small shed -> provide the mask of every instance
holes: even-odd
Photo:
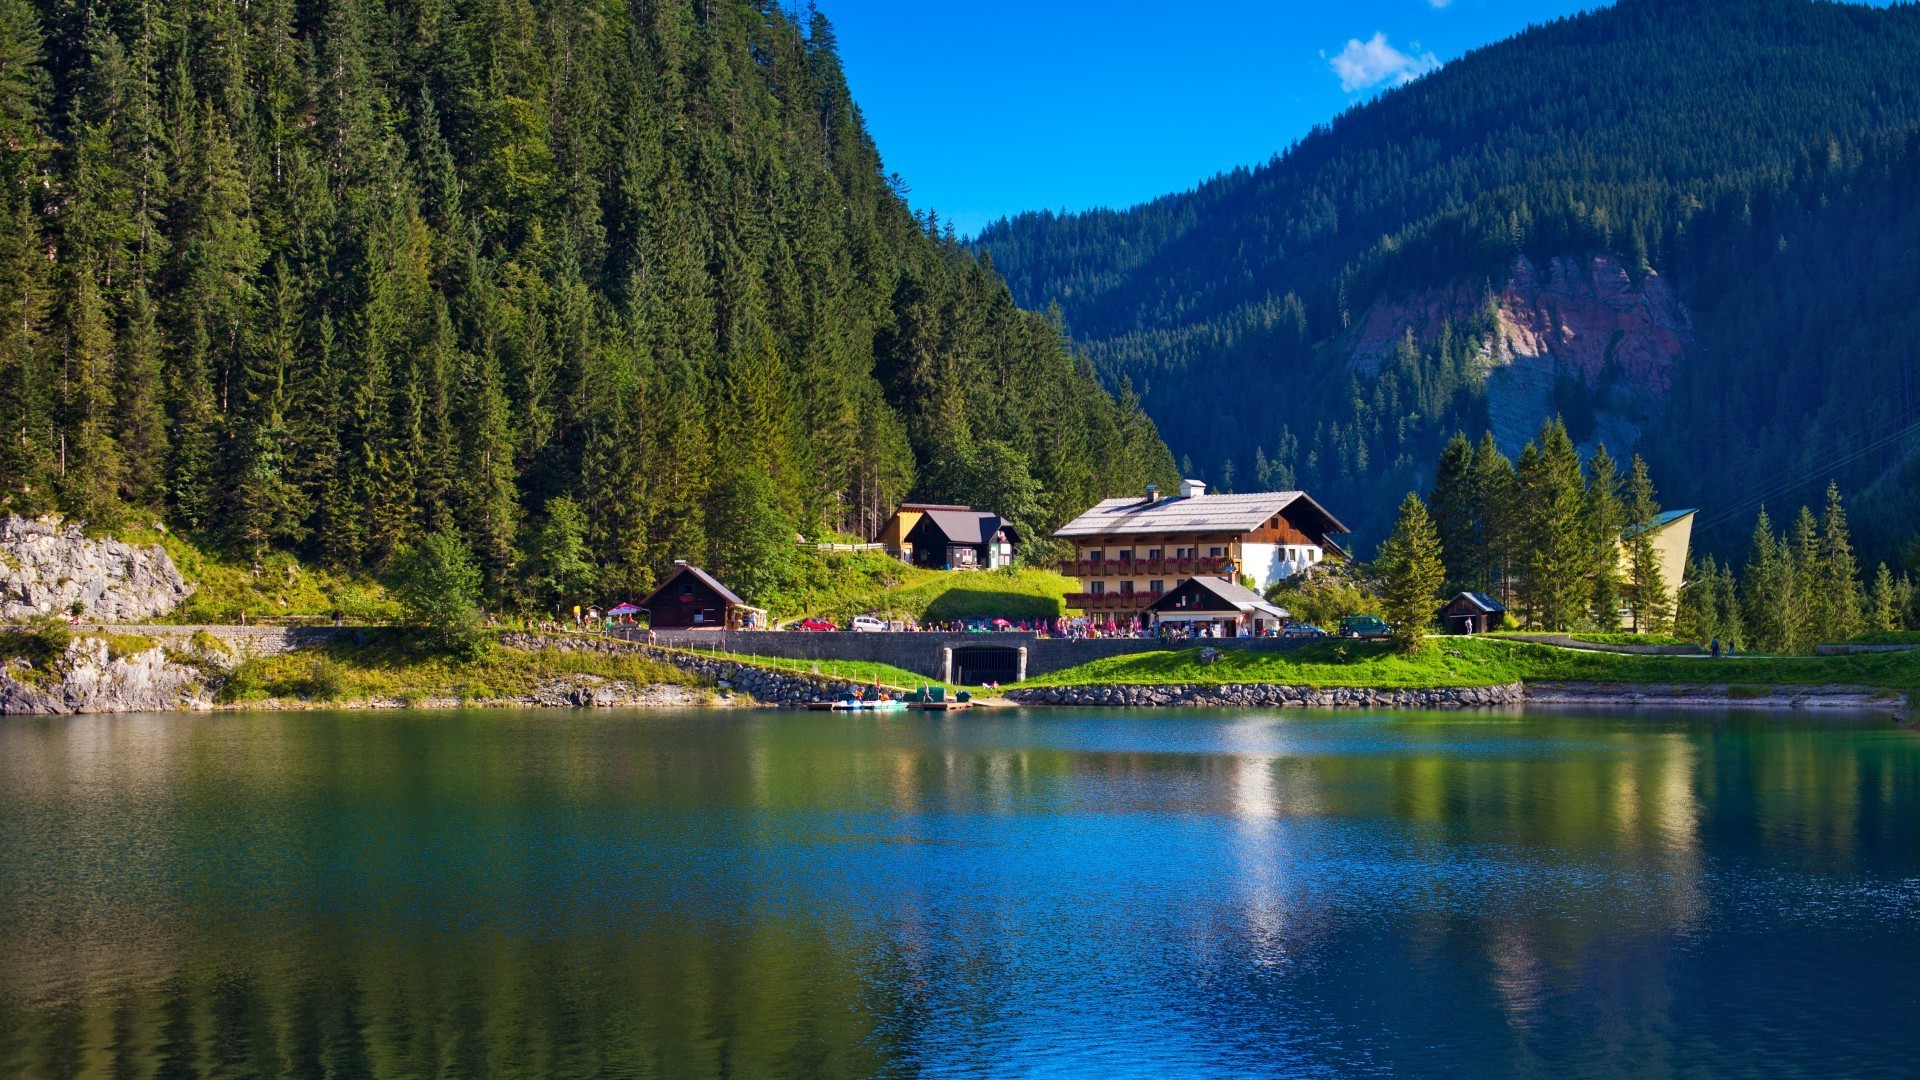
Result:
[[[1447,633],[1457,635],[1484,633],[1500,627],[1504,621],[1507,610],[1499,601],[1484,593],[1464,591],[1458,594],[1442,608],[1442,621]]]
[[[649,613],[651,627],[655,629],[763,629],[766,625],[766,613],[752,606],[704,571],[681,560],[676,560],[674,571],[638,605]]]

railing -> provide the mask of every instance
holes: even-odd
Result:
[[[1225,573],[1234,560],[1228,557],[1198,557],[1189,559],[1074,561],[1063,562],[1058,569],[1062,574],[1084,578],[1111,576],[1127,577],[1138,576],[1184,577],[1199,574]]]
[[[1067,606],[1084,610],[1138,610],[1150,604],[1165,594],[1161,591],[1144,590],[1131,593],[1081,593],[1069,594],[1064,598]]]

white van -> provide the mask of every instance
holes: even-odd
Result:
[[[850,621],[849,630],[856,632],[884,632],[888,629],[886,623],[877,618],[869,616],[857,616]]]

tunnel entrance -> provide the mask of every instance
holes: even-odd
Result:
[[[998,646],[964,646],[953,649],[952,681],[957,684],[978,686],[989,682],[1010,683],[1018,680],[1018,650],[1012,647]]]

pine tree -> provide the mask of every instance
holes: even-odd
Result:
[[[1792,638],[1792,611],[1795,601],[1791,593],[1792,584],[1788,553],[1781,549],[1766,510],[1762,506],[1756,520],[1745,565],[1740,580],[1743,588],[1742,603],[1745,623],[1754,647],[1770,652],[1787,651]]]
[[[1518,540],[1518,478],[1514,464],[1499,450],[1491,431],[1486,431],[1474,452],[1472,485],[1474,504],[1475,548],[1479,562],[1470,584],[1479,591],[1498,592],[1510,607],[1515,601],[1512,586]]]
[[[1685,569],[1686,587],[1681,591],[1675,613],[1674,634],[1685,640],[1704,644],[1720,636],[1718,597],[1718,568],[1716,560],[1710,554],[1697,563],[1690,554]]]
[[[1817,519],[1807,507],[1802,506],[1795,520],[1792,534],[1788,544],[1791,604],[1786,613],[1783,652],[1809,652],[1821,634],[1826,622],[1826,597],[1821,588],[1823,559]]]
[[[1637,454],[1631,466],[1625,515],[1630,530],[1624,541],[1627,567],[1624,595],[1632,614],[1635,633],[1656,633],[1665,627],[1670,611],[1673,590],[1663,578],[1654,536],[1660,509],[1646,462]]]
[[[119,457],[113,434],[114,335],[92,271],[82,268],[74,272],[66,321],[68,329],[63,355],[63,391],[60,472],[63,500],[71,510],[96,523],[111,522],[118,508]]]
[[[1886,563],[1882,562],[1879,566],[1871,589],[1869,625],[1874,632],[1893,632],[1903,630],[1905,625],[1904,613],[1900,610],[1898,592],[1894,576]]]
[[[554,496],[545,504],[540,525],[533,538],[530,560],[533,584],[542,602],[564,606],[587,599],[598,578],[598,569],[592,562],[587,543],[588,520],[579,505],[568,496]]]
[[[1596,628],[1609,632],[1617,628],[1621,596],[1620,563],[1618,552],[1621,537],[1628,524],[1628,511],[1621,499],[1621,481],[1616,464],[1602,443],[1589,462],[1586,516],[1590,532],[1589,543],[1593,554],[1591,574],[1592,585],[1591,618]],[[1637,467],[1645,466],[1635,458]]]
[[[1814,587],[1821,593],[1819,639],[1831,642],[1843,642],[1859,633],[1862,620],[1862,599],[1857,558],[1853,552],[1846,516],[1838,484],[1830,484],[1822,522],[1819,549],[1819,566]]]
[[[1563,424],[1556,418],[1543,427],[1538,446],[1530,444],[1519,465],[1519,522],[1518,533],[1523,600],[1535,624],[1544,629],[1568,629],[1585,614],[1591,589],[1586,577],[1591,568],[1590,529],[1585,519],[1586,501],[1580,459]]]
[[[1417,495],[1410,492],[1402,502],[1394,532],[1382,545],[1374,563],[1383,583],[1383,595],[1388,621],[1392,624],[1394,640],[1406,652],[1416,652],[1435,618],[1446,577],[1440,541],[1425,507]]]
[[[1474,449],[1462,433],[1456,433],[1442,451],[1437,468],[1435,482],[1429,501],[1433,523],[1440,538],[1449,581],[1465,586],[1486,587],[1477,574],[1484,560],[1476,518],[1477,502],[1474,489]]]

